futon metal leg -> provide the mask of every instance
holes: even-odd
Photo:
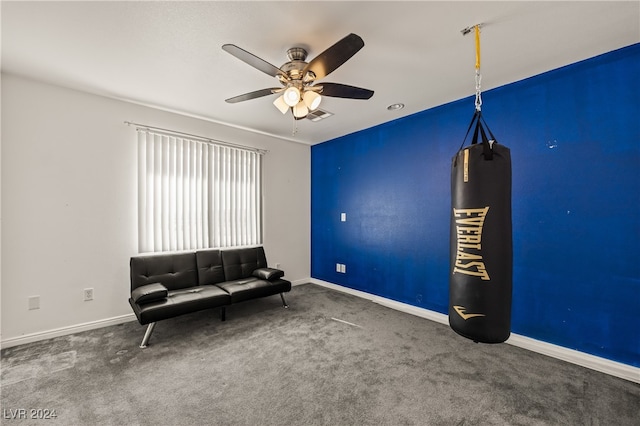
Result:
[[[226,309],[227,308],[223,307],[221,309],[221,321],[225,321],[226,319]]]
[[[154,322],[149,324],[146,331],[141,344],[139,348],[146,348],[150,337],[154,329],[156,323]]]
[[[280,293],[280,294],[284,308],[288,308],[289,307],[286,301],[283,293]]]

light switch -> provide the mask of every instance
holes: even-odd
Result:
[[[342,212],[344,213],[341,213],[341,222],[346,222],[347,218],[346,215],[347,217],[346,213]]]

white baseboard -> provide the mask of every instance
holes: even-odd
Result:
[[[119,324],[136,320],[136,316],[132,313],[116,317],[75,325],[23,335],[22,336],[0,340],[0,348],[6,348],[48,339],[61,336]],[[292,286],[295,286],[309,283],[309,278],[297,280],[292,282]]]
[[[505,343],[585,367],[640,384],[640,368],[617,362],[516,334],[512,333],[510,337]],[[448,316],[444,314],[356,290],[313,278],[296,280],[292,282],[293,286],[311,283],[353,295],[393,309],[443,324],[449,325]],[[133,313],[116,317],[29,334],[0,341],[0,347],[6,348],[61,336],[124,323],[137,320]]]
[[[512,333],[505,343],[558,359],[640,384],[640,368],[617,362],[534,339]],[[361,291],[352,289],[310,277],[308,282],[363,298],[387,307],[437,322],[449,326],[448,315],[402,303]]]
[[[23,335],[18,337],[10,338],[0,341],[0,347],[6,348],[52,338],[71,334],[100,328],[124,323],[136,320],[136,316],[133,313],[124,315],[75,325]]]
[[[6,348],[34,342],[95,329],[119,324],[136,320],[136,316],[132,313],[116,317],[80,324],[28,334],[16,337],[0,340],[0,348]],[[309,278],[297,280],[292,282],[292,286],[295,286],[309,283]]]
[[[560,346],[512,333],[506,343],[552,357],[620,378],[628,380],[636,383],[640,383],[640,368],[610,360]]]
[[[310,281],[309,277],[304,279],[301,279],[292,281],[292,286],[296,286],[309,283]]]

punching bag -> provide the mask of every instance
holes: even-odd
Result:
[[[508,339],[510,333],[512,289],[512,233],[511,210],[511,167],[510,150],[497,142],[481,115],[477,110],[466,133],[475,128],[470,146],[460,148],[452,160],[451,186],[450,259],[449,322],[452,329],[459,334],[476,342],[489,343],[501,343]]]

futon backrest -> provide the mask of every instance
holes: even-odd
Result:
[[[227,281],[251,277],[254,270],[261,268],[267,267],[267,262],[263,247],[259,247],[225,250],[221,251],[222,262],[224,270],[224,276]]]
[[[222,262],[221,254],[220,250],[214,249],[209,250],[200,250],[196,252],[196,260],[198,271],[198,285],[211,285],[225,281],[225,277]]]
[[[194,252],[186,253],[158,254],[132,257],[130,261],[131,287],[132,292],[135,288],[152,283],[161,283],[169,290],[174,290],[191,287],[198,285],[198,276],[196,262],[196,256]]]

